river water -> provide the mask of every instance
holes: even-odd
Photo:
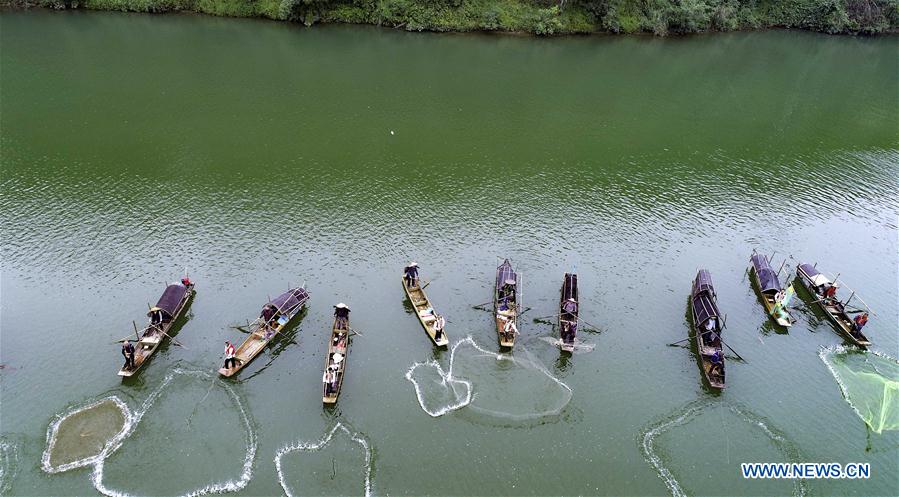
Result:
[[[675,38],[617,37],[536,38],[509,36],[416,34],[366,27],[296,25],[194,16],[4,11],[0,16],[2,285],[0,490],[10,495],[176,494],[230,488],[244,495],[390,494],[395,495],[609,495],[734,494],[897,495],[897,431],[871,432],[852,408],[820,355],[843,341],[828,322],[802,304],[788,333],[771,326],[746,276],[751,249],[774,253],[775,263],[817,262],[858,291],[876,312],[866,329],[877,351],[897,358],[897,223],[899,180],[897,38],[853,38],[778,31]],[[692,349],[665,345],[687,337],[687,295],[697,267],[710,269],[728,325],[724,338],[747,362],[728,362],[728,389],[718,396],[704,388]],[[186,267],[198,291],[177,337],[184,347],[165,345],[133,381],[115,376],[123,359],[115,343]],[[306,315],[232,382],[215,379],[225,340],[244,337],[230,326],[255,318],[266,299],[304,281],[312,295]],[[510,257],[523,276],[523,303],[531,307],[512,356],[500,356],[490,313],[471,308],[491,298],[490,282],[500,257]],[[565,357],[548,342],[553,330],[530,319],[553,313],[564,271],[580,274],[582,317],[603,331],[580,334],[595,350]],[[333,303],[348,302],[358,335],[352,343],[344,388],[336,409],[322,409],[319,383]],[[761,481],[741,478],[741,461],[869,462],[869,480]],[[436,351],[404,304],[399,271],[412,259],[419,262],[433,302],[447,317],[452,350]],[[52,464],[93,454],[125,423],[119,442],[83,467],[52,473],[41,468],[49,431],[65,414],[109,397],[113,398],[62,423]]]

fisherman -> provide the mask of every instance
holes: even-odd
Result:
[[[346,333],[338,333],[336,337],[334,337],[334,347],[340,350],[346,349]]]
[[[323,381],[325,385],[325,392],[328,397],[333,393],[333,386],[332,386],[334,379],[334,372],[333,374],[330,364],[325,372],[323,377]]]
[[[190,286],[192,283],[188,276],[186,276],[181,279],[181,284],[186,287]]]
[[[703,340],[711,344],[711,339],[712,333],[716,328],[716,318],[711,316],[705,323],[704,327],[705,331],[702,332]]]
[[[501,298],[509,302],[515,302],[515,280],[511,278],[505,280],[503,285],[500,291]]]
[[[162,310],[155,306],[150,312],[150,324],[153,326],[157,326],[161,324],[163,320]]]
[[[418,264],[412,260],[404,269],[404,276],[407,288],[411,289],[417,286],[418,278]]]
[[[835,299],[836,294],[837,290],[837,286],[834,284],[830,284],[824,291],[823,295],[825,300],[829,300],[831,301]]]
[[[225,358],[224,369],[231,369],[237,366],[236,349],[230,341],[225,341],[226,346],[225,349]]]
[[[709,375],[717,374],[723,376],[724,372],[723,358],[720,349],[714,352],[710,357],[711,363],[712,363],[709,370]]]
[[[441,315],[435,315],[435,321],[433,326],[435,333],[434,340],[439,341],[443,338],[443,330],[445,326],[445,318]]]
[[[569,298],[563,303],[562,310],[572,319],[577,311],[577,301],[573,298]]]
[[[518,331],[513,319],[508,318],[503,328],[504,334],[509,338],[513,338]]]
[[[135,352],[135,348],[129,339],[124,341],[122,349],[122,353],[125,358],[125,363],[122,369],[130,370],[134,369],[135,365],[134,360]]]
[[[335,308],[334,315],[336,319],[336,327],[339,329],[347,329],[350,310],[343,302],[336,304]]]
[[[569,327],[569,343],[573,342],[576,336],[577,330],[577,322],[575,321],[571,321]]]
[[[868,321],[868,312],[864,312],[854,317],[853,330],[857,333],[861,333],[862,328],[865,326]]]
[[[269,303],[263,307],[260,316],[266,326],[271,325],[277,313],[277,308],[273,304]]]

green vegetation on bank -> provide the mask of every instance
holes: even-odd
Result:
[[[804,29],[835,34],[872,34],[899,31],[899,0],[0,0],[0,5],[19,7],[37,6],[59,9],[81,8],[86,9],[145,12],[188,11],[233,17],[259,17],[312,24],[319,22],[373,24],[412,30],[455,31],[504,31],[527,32],[543,35],[599,32],[668,34],[782,27]]]

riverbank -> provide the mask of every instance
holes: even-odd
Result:
[[[331,23],[372,24],[414,31],[493,31],[522,32],[540,35],[606,33],[650,33],[659,35],[774,28],[793,28],[835,34],[867,35],[899,32],[899,0],[562,0],[558,1],[528,0],[0,0],[0,7],[24,8],[79,9],[157,13],[187,11],[221,16],[265,18],[306,24]]]

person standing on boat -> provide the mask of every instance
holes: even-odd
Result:
[[[275,306],[269,303],[264,306],[260,316],[266,326],[270,325],[274,318],[277,313]]]
[[[834,300],[836,296],[837,288],[838,287],[834,284],[830,284],[824,291],[824,299],[830,301]]]
[[[343,302],[336,304],[335,308],[334,315],[336,319],[336,327],[339,329],[347,329],[350,310]]]
[[[418,264],[413,261],[408,264],[404,269],[405,279],[407,288],[413,288],[417,286],[418,280]]]
[[[224,369],[230,369],[235,368],[237,364],[236,353],[236,349],[230,341],[225,341],[226,346],[225,349],[225,358]]]
[[[862,329],[868,321],[868,312],[864,312],[854,317],[853,329],[856,333],[860,333]]]
[[[514,338],[514,337],[518,332],[517,328],[512,318],[507,318],[505,324],[503,328],[504,333],[508,339]]]
[[[433,326],[435,333],[434,339],[437,341],[441,340],[443,335],[443,330],[445,326],[445,318],[441,315],[437,315]]]
[[[135,348],[130,340],[125,340],[122,349],[122,353],[125,358],[125,363],[123,368],[127,370],[132,370],[135,366],[134,360],[135,352]]]
[[[162,310],[155,306],[150,312],[150,324],[153,326],[158,326],[163,322],[163,317]]]
[[[325,372],[323,379],[324,384],[325,382],[326,395],[329,396],[333,393],[333,383],[335,375],[332,371],[332,366],[329,365]]]

